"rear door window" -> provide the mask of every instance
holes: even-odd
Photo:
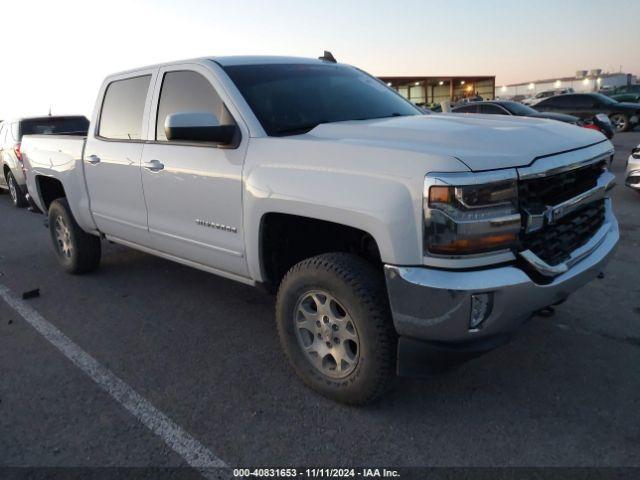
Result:
[[[591,96],[587,95],[565,95],[565,101],[563,105],[569,108],[588,108],[594,105],[594,100]]]
[[[478,106],[476,105],[467,105],[465,106],[457,107],[452,111],[455,113],[477,113],[478,111]]]
[[[567,96],[562,95],[564,96],[557,96],[551,97],[545,100],[544,100],[535,106],[534,107],[534,108],[543,107],[559,107],[564,106],[563,103],[563,98]]]
[[[109,139],[124,140],[141,140],[144,112],[151,76],[147,75],[112,82],[108,86],[104,98],[99,123],[99,136]]]
[[[487,114],[491,114],[504,115],[507,113],[503,109],[495,105],[489,104],[485,104],[487,105],[481,105],[480,108],[480,113]]]

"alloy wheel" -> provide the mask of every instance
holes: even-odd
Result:
[[[73,250],[70,231],[63,217],[60,216],[56,218],[54,232],[57,250],[63,257],[67,258],[71,258]]]
[[[11,198],[15,206],[18,202],[17,190],[16,187],[15,182],[12,176],[9,176],[8,182],[8,186]]]
[[[616,114],[611,117],[612,124],[613,124],[617,133],[622,132],[626,130],[628,125],[628,122],[625,116],[621,114]]]
[[[319,290],[314,290],[301,295],[296,306],[294,316],[294,326],[298,342],[308,361],[321,373],[333,379],[338,379],[346,377],[354,371],[358,363],[360,350],[360,340],[355,324],[347,311],[336,298],[325,291]]]

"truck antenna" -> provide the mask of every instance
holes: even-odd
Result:
[[[333,63],[337,63],[336,59],[335,58],[330,51],[326,51],[325,49],[323,56],[317,58],[323,61],[325,61]]]
[[[50,117],[52,116],[51,105],[49,107],[48,116]]]

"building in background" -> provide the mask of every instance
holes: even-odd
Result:
[[[625,73],[604,73],[599,69],[595,69],[590,71],[583,70],[577,71],[575,76],[533,81],[501,86],[497,91],[497,96],[502,99],[514,99],[518,100],[536,95],[538,93],[545,91],[571,88],[578,93],[582,93],[613,90],[617,87],[627,86],[635,82],[633,75]]]
[[[400,77],[392,76],[384,76],[379,78],[412,102],[419,105],[439,104],[445,100],[454,102],[464,98],[478,95],[484,99],[495,99],[495,76],[404,76]]]

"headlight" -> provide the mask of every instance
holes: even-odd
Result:
[[[491,251],[507,249],[516,245],[521,225],[521,218],[518,211],[517,182],[515,169],[497,172],[438,174],[430,174],[425,178],[424,201],[424,244],[425,254],[454,256],[485,253]]]
[[[633,149],[631,154],[634,159],[640,159],[640,146],[638,146]]]

